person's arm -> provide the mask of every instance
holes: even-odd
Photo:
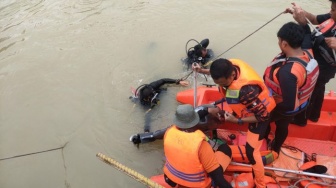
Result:
[[[302,26],[305,32],[304,40],[303,41],[301,47],[303,49],[312,49],[313,47],[313,45],[312,40],[310,27],[307,25],[303,26]]]
[[[232,188],[231,184],[227,182],[224,178],[223,169],[220,165],[217,159],[213,150],[210,145],[210,144],[205,141],[203,141],[200,146],[199,153],[199,158],[205,170],[214,181],[217,187],[218,186],[220,188]]]
[[[220,166],[213,171],[209,173],[209,175],[215,183],[215,185],[219,187],[220,188],[232,188],[232,185],[224,179],[223,174],[223,168]]]
[[[320,24],[327,20],[331,18],[330,14],[328,12],[327,14],[323,14],[319,15],[316,16],[316,25],[319,24]]]
[[[294,110],[296,102],[297,102],[297,78],[291,71],[293,64],[292,62],[292,64],[288,64],[279,69],[279,70],[276,76],[277,76],[280,85],[282,96],[283,101],[282,102],[277,104],[276,109],[282,112],[285,112]]]
[[[208,69],[201,68],[201,66],[199,64],[195,63],[193,63],[192,68],[193,70],[199,73],[201,73],[205,74],[210,75],[210,70]]]
[[[166,128],[162,129],[161,129],[154,132],[148,132],[135,134],[130,137],[130,141],[134,143],[135,144],[140,144],[151,142],[153,142],[158,139],[163,139],[164,135],[166,131],[169,127]]]
[[[240,103],[246,106],[246,108],[255,115],[247,117],[241,119],[243,122],[252,123],[264,121],[268,120],[270,116],[270,113],[268,112],[266,107],[258,97],[262,90],[259,85],[246,85],[241,88],[239,96]]]
[[[313,24],[316,25],[320,23],[317,21],[317,16],[311,13],[304,10],[303,9],[305,17]]]
[[[156,81],[152,82],[149,84],[154,90],[158,89],[165,84],[170,84],[174,83],[179,84],[179,80],[175,79],[165,78],[161,79],[160,79]]]
[[[292,8],[287,8],[285,12],[286,14],[287,12],[293,14],[293,18],[298,22],[301,24],[305,25],[308,22],[305,19],[307,18],[311,23],[315,25],[319,24],[319,22],[317,20],[317,16],[311,13],[304,10],[299,6],[295,3],[290,3],[293,5]],[[303,16],[300,16],[301,15]]]

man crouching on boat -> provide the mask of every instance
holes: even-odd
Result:
[[[164,151],[166,158],[166,162],[164,166],[164,174],[165,180],[170,186],[175,187],[177,184],[179,188],[189,187],[198,188],[210,188],[212,181],[220,188],[232,188],[231,184],[224,179],[223,172],[229,164],[231,160],[231,150],[227,144],[221,144],[215,153],[207,140],[207,138],[203,132],[194,127],[199,123],[200,119],[198,114],[191,105],[187,104],[184,105],[179,105],[177,108],[174,119],[174,125],[168,128],[164,136]]]
[[[264,179],[264,168],[260,152],[261,145],[266,132],[270,116],[270,112],[275,108],[275,102],[262,80],[254,70],[246,63],[238,59],[231,59],[229,60],[220,58],[214,61],[210,67],[210,69],[203,69],[198,65],[193,66],[193,69],[201,73],[210,74],[216,84],[218,84],[219,91],[226,100],[229,106],[233,110],[233,114],[226,112],[222,119],[234,123],[241,125],[248,122],[247,142],[245,148],[248,159],[252,166],[255,184],[259,188],[265,188],[266,186]]]

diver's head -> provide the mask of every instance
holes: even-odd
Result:
[[[152,107],[156,105],[159,101],[157,97],[158,93],[156,93],[154,89],[150,86],[148,85],[146,85],[142,87],[139,92],[139,96],[141,104],[146,105],[150,105]]]
[[[198,45],[194,46],[194,50],[197,57],[203,57],[204,58],[206,56],[207,52],[206,48],[205,48],[200,44],[196,44]]]

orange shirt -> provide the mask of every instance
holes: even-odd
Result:
[[[219,167],[220,164],[219,163],[215,155],[215,153],[209,143],[203,140],[199,148],[199,157],[200,161],[202,164],[204,168],[207,173],[214,171],[215,169]],[[178,188],[189,188],[184,186],[178,185]]]

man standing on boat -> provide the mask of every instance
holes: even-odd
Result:
[[[271,149],[279,154],[282,145],[286,139],[288,134],[288,127],[294,116],[305,109],[308,105],[310,97],[314,89],[319,72],[318,65],[311,52],[312,45],[310,35],[310,30],[308,24],[301,26],[293,22],[290,22],[283,25],[277,33],[279,49],[281,49],[281,53],[277,55],[266,69],[264,75],[264,80],[266,85],[272,92],[272,94],[277,104],[271,115],[271,122],[275,122],[276,127],[274,140],[271,143]],[[267,135],[271,129],[269,125]],[[296,17],[296,9],[294,13]]]
[[[225,188],[232,188],[231,184],[224,179],[223,172],[229,164],[231,160],[231,150],[227,144],[221,144],[215,153],[207,140],[208,140],[202,131],[201,131],[194,127],[199,123],[200,119],[198,114],[191,105],[186,104],[184,105],[179,105],[177,108],[174,119],[174,125],[168,128],[164,136],[164,151],[166,159],[166,162],[164,166],[164,174],[165,180],[170,186],[175,187],[178,185],[182,188],[186,187],[201,188],[210,188],[212,180],[213,180],[216,186],[214,187]]]
[[[336,56],[335,52],[336,46],[336,23],[335,25],[336,17],[336,0],[330,0],[331,4],[331,9],[329,13],[325,14],[318,15],[314,15],[304,10],[300,7],[293,3],[293,9],[288,8],[287,12],[294,14],[293,10],[297,10],[297,13],[293,17],[300,25],[313,24],[315,25],[320,24],[315,30],[312,34],[314,41],[313,45],[313,50],[314,56],[317,61],[319,65],[320,73],[307,110],[295,116],[295,120],[292,122],[298,125],[305,126],[307,123],[307,119],[316,123],[319,119],[325,92],[325,86],[331,79],[335,77],[336,69]],[[297,19],[297,17],[302,17],[305,19]]]
[[[262,80],[254,70],[246,63],[238,59],[217,59],[211,64],[210,69],[203,69],[198,65],[193,66],[193,69],[201,73],[210,74],[216,84],[218,84],[219,91],[223,96],[231,109],[233,110],[233,114],[225,112],[224,117],[220,117],[220,119],[241,125],[248,122],[247,142],[245,146],[247,157],[252,166],[255,184],[259,188],[265,188],[266,186],[264,179],[264,167],[260,152],[261,145],[267,129],[271,111],[275,108],[275,102]],[[211,112],[219,113],[219,109],[216,111],[212,109]]]

